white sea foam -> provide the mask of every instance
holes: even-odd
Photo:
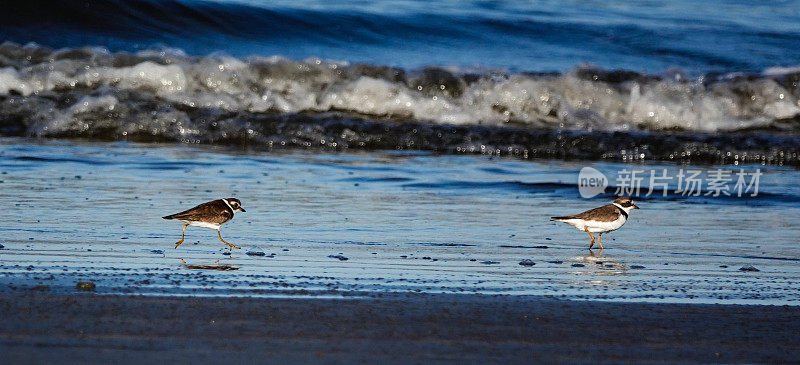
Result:
[[[410,73],[379,66],[361,67],[312,59],[298,62],[275,57],[240,59],[217,55],[196,58],[176,51],[144,51],[137,54],[114,54],[101,49],[81,49],[80,56],[68,57],[64,51],[57,51],[41,62],[7,59],[12,65],[0,69],[0,95],[44,96],[82,93],[90,97],[65,109],[60,107],[52,113],[64,116],[47,129],[61,129],[68,119],[81,119],[82,109],[112,107],[121,103],[136,104],[120,98],[119,91],[134,91],[136,101],[166,102],[176,107],[215,109],[226,112],[264,113],[269,112],[289,113],[342,111],[372,117],[385,117],[434,123],[500,125],[598,130],[681,130],[710,132],[772,127],[777,121],[800,117],[800,88],[795,83],[782,81],[796,69],[767,70],[759,77],[724,77],[712,82],[702,77],[687,81],[684,73],[671,72],[682,77],[659,78],[643,75],[615,81],[585,76],[595,71],[580,68],[562,75],[494,74],[479,75],[471,79],[442,70],[427,75],[425,70]],[[85,123],[96,123],[96,118]]]

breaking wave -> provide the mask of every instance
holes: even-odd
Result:
[[[411,70],[379,65],[328,62],[318,59],[298,61],[275,57],[236,58],[223,55],[190,56],[175,48],[113,53],[103,48],[69,48],[56,50],[33,44],[23,46],[9,42],[0,45],[0,134],[41,137],[70,137],[142,141],[173,141],[299,147],[422,149],[449,152],[508,154],[530,157],[659,159],[726,161],[796,163],[800,146],[800,69],[770,69],[758,74],[709,74],[692,77],[678,70],[653,75],[621,70],[606,70],[583,65],[564,73],[513,73],[497,71],[478,73],[435,67]]]

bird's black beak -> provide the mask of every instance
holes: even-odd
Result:
[[[242,212],[246,212],[246,210],[242,207],[241,207],[238,209]]]
[[[638,206],[634,205],[632,205],[632,208],[635,209],[640,209]]]

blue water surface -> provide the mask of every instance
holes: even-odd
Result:
[[[240,57],[253,55],[268,56],[278,55],[294,59],[312,58],[415,68],[433,65],[477,69],[505,69],[513,71],[563,71],[583,63],[592,63],[604,68],[657,73],[674,66],[693,73],[726,72],[759,72],[770,67],[798,65],[800,58],[800,1],[757,2],[732,0],[704,2],[686,0],[670,1],[455,1],[451,0],[339,1],[277,1],[115,0],[94,2],[49,0],[44,2],[7,4],[1,16],[0,40],[22,43],[33,42],[54,47],[102,46],[114,51],[131,51],[156,47],[178,48],[192,54],[225,53]]]

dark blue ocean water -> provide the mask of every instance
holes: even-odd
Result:
[[[754,72],[777,66],[800,65],[800,1],[776,1],[762,2],[731,0],[701,2],[688,0],[666,1],[459,1],[447,0],[343,1],[171,0],[161,1],[147,0],[71,1],[47,0],[6,4],[0,16],[0,39],[21,43],[34,42],[53,47],[103,46],[113,51],[131,51],[159,46],[178,48],[192,54],[204,55],[219,51],[238,57],[279,55],[293,59],[317,58],[412,68],[433,65],[507,69],[513,71],[563,71],[582,63],[592,63],[606,69],[624,69],[654,74],[674,66],[695,73],[747,71]]]

